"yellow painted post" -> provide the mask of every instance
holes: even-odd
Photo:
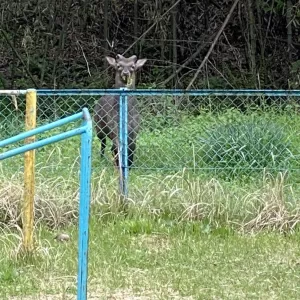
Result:
[[[24,199],[22,215],[23,235],[23,250],[26,252],[31,252],[33,249],[33,238],[34,216],[34,206],[35,184],[35,150],[31,150],[24,153]],[[32,89],[27,90],[26,97],[26,131],[36,128],[36,109],[37,95],[36,90]],[[33,136],[25,139],[25,143],[31,143],[35,141],[35,137]]]

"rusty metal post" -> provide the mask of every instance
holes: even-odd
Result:
[[[23,250],[26,252],[31,252],[33,249],[33,238],[34,216],[34,207],[35,185],[35,149],[25,152],[24,157],[24,200],[22,212],[23,238]],[[35,89],[27,90],[26,97],[26,131],[33,130],[36,126],[36,113],[37,93]],[[31,143],[35,141],[35,136],[25,138],[25,144]]]

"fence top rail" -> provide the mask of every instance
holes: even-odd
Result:
[[[187,95],[190,96],[271,96],[269,97],[276,96],[285,96],[296,97],[300,96],[300,90],[288,90],[246,89],[235,89],[231,90],[221,89],[197,89],[193,90],[175,89],[139,89],[135,90],[123,89],[62,89],[58,90],[52,89],[38,89],[36,93],[40,96],[74,96],[78,95],[85,96],[92,96],[113,95],[128,94],[138,96],[150,96],[148,95],[156,96],[160,95],[179,96]],[[31,90],[35,89],[20,89],[18,90],[0,90],[0,95],[24,95]]]
[[[295,97],[300,96],[300,90],[269,90],[239,89],[235,90],[207,89],[190,90],[174,89],[139,89],[135,90],[123,89],[64,89],[60,90],[46,89],[38,89],[37,92],[38,96],[100,96],[109,94],[110,95],[118,95],[123,94],[139,96],[150,96],[148,95],[156,96],[160,95],[179,96],[187,95],[190,96],[286,96]]]
[[[20,95],[24,95],[29,91],[27,90],[0,90],[0,95],[16,95],[14,96]]]

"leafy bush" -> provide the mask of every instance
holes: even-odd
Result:
[[[289,148],[290,144],[287,137],[280,126],[276,124],[260,118],[256,120],[238,120],[220,125],[217,125],[214,129],[207,128],[203,138],[201,138],[203,155],[203,159],[208,166],[217,170],[228,177],[244,175],[265,169],[269,171],[277,171],[287,169],[291,158],[293,156]]]

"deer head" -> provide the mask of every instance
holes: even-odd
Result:
[[[114,58],[107,56],[106,59],[111,66],[116,70],[115,83],[115,88],[123,87],[125,86],[129,88],[134,89],[135,87],[135,75],[136,71],[140,69],[145,63],[148,59],[141,59],[137,60],[137,56],[135,55],[132,56],[128,58],[126,58],[119,54]]]

